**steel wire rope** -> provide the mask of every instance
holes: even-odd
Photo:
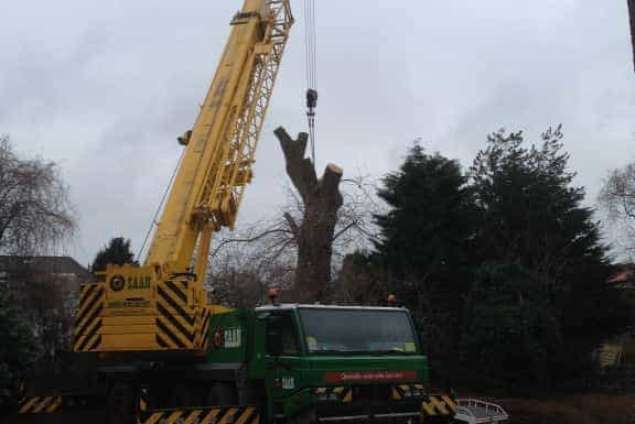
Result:
[[[307,87],[307,115],[311,155],[314,167],[316,162],[316,146],[315,123],[315,108],[317,101],[317,43],[316,20],[316,9],[314,0],[304,0],[305,30],[306,77]]]
[[[181,154],[163,194],[158,206],[155,212],[147,232],[144,239],[143,243],[137,255],[137,260],[139,260],[145,248],[147,242],[152,231],[157,224],[157,219],[162,209],[168,194],[173,184],[176,175],[183,159],[185,152],[186,148],[182,148]]]

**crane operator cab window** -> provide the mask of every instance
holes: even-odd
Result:
[[[300,352],[298,345],[298,341],[296,329],[290,314],[286,313],[284,314],[276,314],[268,316],[267,324],[266,339],[267,352],[273,356],[298,356]]]

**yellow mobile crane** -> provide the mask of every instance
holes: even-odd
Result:
[[[75,323],[74,352],[78,370],[83,360],[87,371],[76,387],[69,375],[51,385],[49,389],[33,390],[22,399],[17,422],[101,423],[104,416],[109,424],[156,424],[161,423],[216,424],[303,423],[365,421],[450,423],[457,406],[452,396],[430,394],[427,360],[408,311],[400,307],[351,307],[315,305],[280,305],[275,301],[276,291],[271,292],[272,305],[233,310],[219,305],[209,305],[204,283],[211,237],[219,228],[233,228],[245,187],[250,181],[257,142],[293,21],[289,0],[245,0],[242,10],[233,17],[231,34],[194,127],[178,139],[185,149],[144,265],[109,266],[97,276],[98,281],[82,285]],[[317,96],[314,85],[309,85],[307,100],[310,132]]]
[[[251,181],[255,150],[293,21],[289,0],[245,0],[243,8],[231,21],[232,30],[209,90],[192,129],[178,139],[185,149],[180,166],[144,263],[142,267],[109,265],[99,277],[102,281],[82,286],[75,328],[74,351],[79,352],[132,352],[177,351],[195,354],[205,349],[210,315],[223,307],[207,305],[208,299],[204,286],[210,241],[214,233],[224,227],[233,228],[245,187]]]

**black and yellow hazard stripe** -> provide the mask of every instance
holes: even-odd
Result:
[[[41,397],[32,397],[26,398],[22,401],[18,410],[19,414],[46,414],[57,413],[62,411],[63,401],[61,396],[43,396]]]
[[[429,395],[427,400],[422,403],[421,408],[422,418],[437,416],[451,416],[455,415],[457,403],[448,395],[442,394],[444,395]]]
[[[200,311],[197,315],[196,328],[196,332],[195,347],[201,349],[205,350],[207,349],[210,337],[209,334],[209,330],[211,314],[210,310],[206,307],[203,307],[198,310]]]
[[[400,400],[407,399],[415,397],[421,397],[425,395],[424,385],[420,384],[399,384],[391,387],[391,400]]]
[[[101,343],[101,332],[102,322],[101,313],[104,307],[104,289],[101,283],[95,284],[86,284],[81,287],[80,292],[79,306],[75,320],[74,342],[73,347],[74,351],[81,352],[91,351],[97,349]]]
[[[188,409],[178,410],[152,411],[140,414],[140,424],[177,423],[217,424],[260,424],[260,416],[256,407],[238,407],[218,408],[214,407],[212,408]]]
[[[185,286],[187,282],[179,282],[167,281],[157,286],[157,307],[158,315],[156,319],[156,341],[159,346],[166,349],[193,349],[195,346],[196,330],[196,317],[194,312],[188,304],[188,300]]]
[[[342,386],[338,386],[334,387],[320,387],[313,390],[313,394],[321,400],[336,400],[340,401],[344,403],[350,403],[353,399],[352,394],[352,390],[350,387]]]

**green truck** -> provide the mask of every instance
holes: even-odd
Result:
[[[116,358],[100,357],[96,359],[94,385],[90,391],[62,392],[52,394],[26,397],[21,406],[23,422],[65,422],[73,422],[72,415],[82,417],[81,422],[86,422],[86,411],[82,411],[82,405],[105,409],[102,414],[108,423],[191,423],[232,424],[350,422],[443,423],[452,421],[456,406],[451,395],[430,393],[427,361],[409,311],[401,307],[333,306],[323,305],[274,304],[251,309],[236,309],[214,315],[210,323],[208,350],[193,363],[178,356],[127,359],[124,363]],[[90,421],[99,422],[101,415],[95,415]],[[58,407],[48,408],[55,403]]]

